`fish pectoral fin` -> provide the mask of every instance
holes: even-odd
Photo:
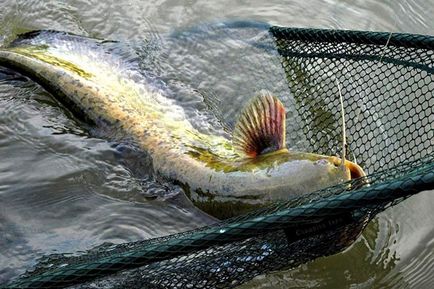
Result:
[[[241,155],[253,158],[259,155],[279,150],[285,148],[286,118],[284,106],[279,99],[267,92],[262,92],[250,101],[242,111],[233,131],[233,144],[236,151]]]

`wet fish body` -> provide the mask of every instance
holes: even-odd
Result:
[[[13,69],[37,82],[52,94],[69,109],[98,126],[110,127],[111,137],[119,140],[127,138],[150,154],[155,173],[181,184],[195,203],[212,214],[223,217],[241,213],[246,209],[278,199],[314,191],[350,179],[364,174],[361,168],[348,161],[341,167],[341,160],[335,157],[287,150],[285,144],[285,123],[283,106],[277,98],[265,92],[255,97],[242,112],[231,140],[221,136],[205,134],[197,130],[186,117],[184,110],[171,99],[164,96],[165,92],[152,84],[134,64],[106,51],[103,41],[53,31],[37,31],[22,35],[8,47],[0,48],[0,65]],[[227,204],[229,213],[222,213],[222,206],[215,204]]]

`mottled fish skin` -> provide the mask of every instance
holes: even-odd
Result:
[[[109,126],[115,133],[114,138],[127,136],[151,155],[155,172],[184,186],[189,193],[191,198],[199,204],[218,201],[232,204],[241,203],[250,206],[260,205],[274,199],[285,199],[289,196],[311,192],[350,179],[349,172],[342,169],[338,158],[299,152],[290,152],[285,149],[251,158],[244,157],[235,150],[231,141],[223,137],[204,134],[195,129],[187,119],[182,108],[169,98],[164,97],[164,92],[154,87],[139,73],[134,65],[108,53],[98,45],[101,41],[80,37],[58,32],[35,32],[35,35],[27,39],[14,41],[10,47],[0,49],[0,65],[11,68],[36,81],[74,111],[78,111],[87,119],[98,125]],[[242,211],[228,214],[234,215]]]

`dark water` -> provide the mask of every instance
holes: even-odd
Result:
[[[147,164],[141,153],[126,144],[115,144],[99,138],[57,104],[49,94],[33,83],[16,75],[3,75],[7,80],[0,81],[0,283],[11,279],[31,267],[44,255],[68,253],[86,250],[106,242],[121,243],[183,231],[211,223],[212,219],[188,206],[176,202],[177,188],[169,184],[157,184],[147,173]],[[250,48],[250,44],[264,37],[261,24],[242,30],[221,30],[218,23],[223,20],[246,19],[287,26],[393,31],[432,34],[434,1],[286,1],[148,1],[5,1],[0,12],[0,44],[12,39],[17,33],[33,29],[57,29],[95,37],[119,40],[132,46],[144,68],[151,67],[172,85],[178,99],[197,126],[207,123],[197,111],[211,110],[230,127],[237,112],[255,91],[279,79],[278,63],[267,51]],[[434,281],[434,212],[434,198],[431,192],[424,192],[381,214],[370,224],[356,243],[342,253],[320,259],[292,270],[271,273],[254,279],[241,288],[430,288]],[[302,139],[295,146],[304,147]],[[213,127],[210,119],[208,130]]]

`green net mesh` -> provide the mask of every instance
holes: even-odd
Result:
[[[170,236],[120,245],[103,246],[98,250],[77,257],[61,258],[47,266],[42,265],[3,288],[57,288],[71,286],[75,288],[231,288],[264,273],[274,270],[293,267],[318,257],[333,254],[345,248],[355,240],[371,218],[381,211],[420,191],[434,189],[434,37],[419,35],[271,27],[272,50],[277,51],[284,73],[286,90],[291,92],[292,98],[286,100],[297,109],[289,118],[302,131],[310,151],[333,155],[332,148],[339,147],[342,140],[342,131],[340,123],[340,103],[337,83],[341,85],[347,123],[348,147],[350,158],[357,156],[357,162],[368,171],[369,186],[359,179],[267,207],[242,216],[226,220],[212,226]],[[288,135],[290,141],[296,142],[297,136]],[[270,49],[269,43],[264,43],[264,49]]]

